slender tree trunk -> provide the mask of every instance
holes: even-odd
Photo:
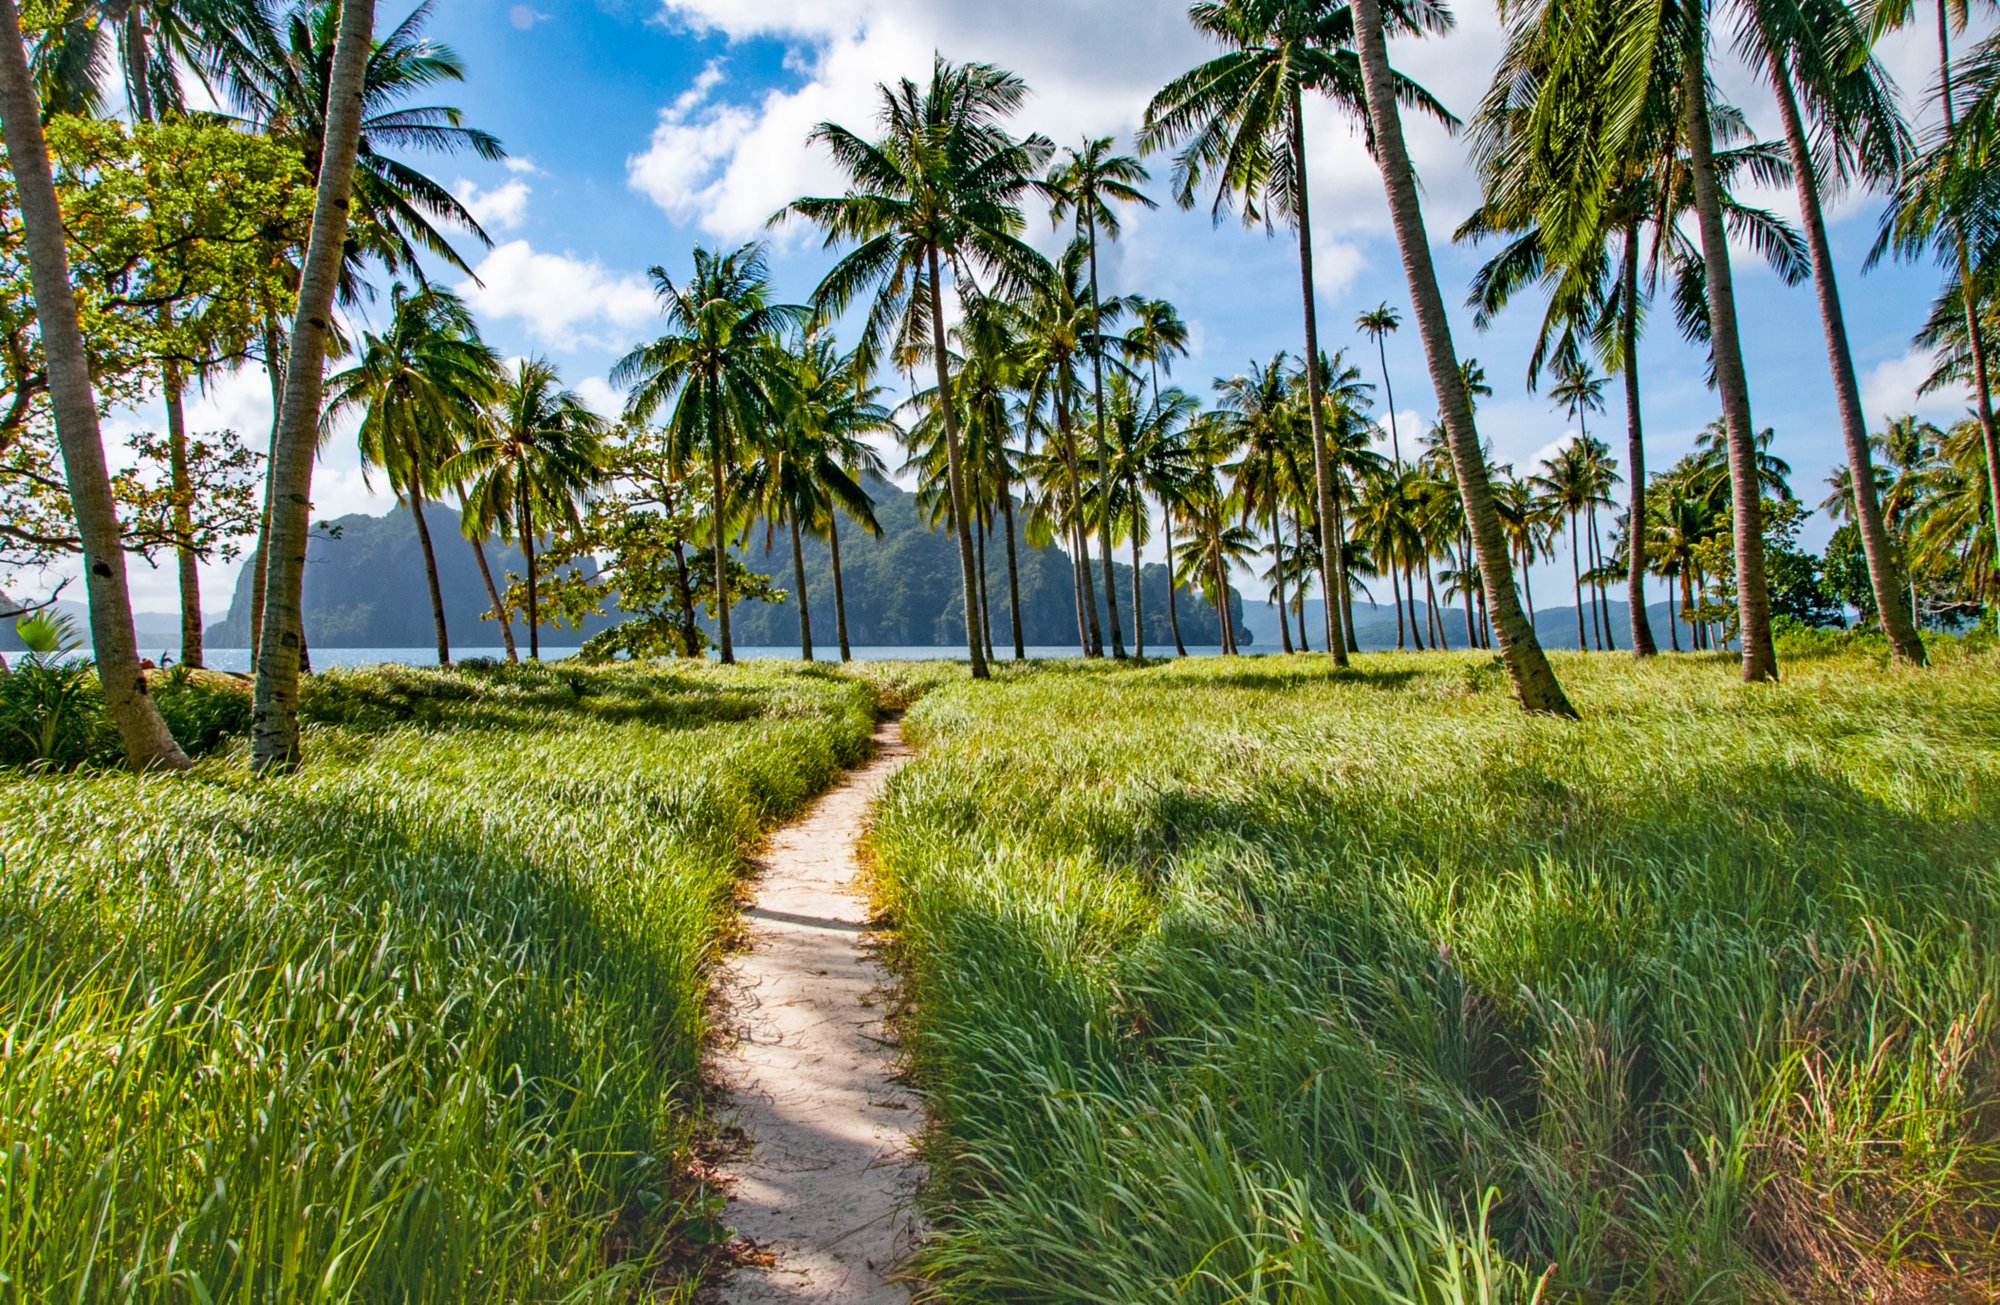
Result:
[[[1345,602],[1344,524],[1334,487],[1334,477],[1324,425],[1323,386],[1317,328],[1307,169],[1300,92],[1295,84],[1291,91],[1289,134],[1295,180],[1294,201],[1296,209],[1310,423],[1314,455],[1316,500],[1324,581],[1327,643],[1334,666],[1345,667],[1349,663],[1341,605]]]
[[[1385,333],[1377,332],[1378,354],[1383,379],[1392,437],[1392,465],[1396,474],[1400,477],[1402,470],[1400,454],[1400,445],[1392,385],[1386,362]]]
[[[927,251],[932,295],[930,318],[937,373],[938,400],[946,438],[948,490],[960,558],[967,646],[974,680],[990,678],[978,628],[978,598],[970,524],[963,484],[961,451],[957,417],[951,396],[948,357],[943,324],[943,291],[940,262],[935,246]]]
[[[317,444],[327,342],[332,333],[332,307],[343,259],[360,126],[361,93],[372,37],[374,0],[342,0],[335,52],[330,72],[323,151],[312,226],[303,265],[281,412],[270,465],[271,528],[267,567],[265,622],[257,655],[252,731],[252,767],[258,771],[291,767],[299,762],[298,687],[303,635],[301,596],[310,518],[312,473]]]
[[[797,593],[802,660],[811,663],[814,658],[809,601],[803,562],[801,535],[795,515],[791,515],[789,523]]]
[[[716,431],[711,451],[711,470],[713,493],[712,522],[712,555],[718,629],[718,660],[721,665],[735,664],[727,583],[727,504],[726,463],[721,432]],[[534,580],[532,558],[530,553],[530,591],[532,597]],[[531,643],[533,639],[533,626],[531,618]]]
[[[1349,654],[1357,654],[1361,651],[1356,631],[1354,612],[1354,601],[1352,591],[1354,582],[1350,568],[1348,580],[1349,591],[1344,597],[1342,609]],[[1301,604],[1305,596],[1301,595]]]
[[[253,664],[257,650],[260,646],[266,593],[267,569],[265,561],[269,554],[271,515],[271,482],[267,466],[263,500],[256,546],[251,559],[250,630],[250,648]],[[267,377],[271,393],[273,418],[267,448],[276,449],[278,425],[283,406],[284,376],[281,340],[274,324],[267,318],[263,336]]]
[[[993,659],[993,647],[987,547],[991,532],[991,523],[989,519],[977,536],[977,563],[979,571],[979,591],[981,631],[985,652],[989,662]]]
[[[1578,646],[1579,652],[1589,652],[1589,646],[1584,619],[1584,603],[1581,582],[1582,565],[1581,560],[1581,546],[1576,511],[1569,512],[1573,573],[1573,584],[1575,593]]]
[[[1676,576],[1674,572],[1669,572],[1666,578],[1669,586],[1669,625],[1671,650],[1677,653],[1681,651],[1678,639],[1678,631],[1680,623],[1679,613],[1675,612],[1671,603]]]
[[[1092,345],[1094,419],[1098,456],[1103,459],[1106,449],[1102,370],[1102,326],[1098,285],[1097,240],[1094,218],[1094,205],[1086,203],[1081,206],[1086,219],[1093,340]],[[1111,486],[1107,482],[1101,487],[1106,503],[1100,530],[1100,536],[1106,597],[1106,613],[1113,657],[1121,660],[1127,657],[1121,630],[1114,573],[1113,550],[1109,503]]]
[[[1140,488],[1135,481],[1129,484],[1135,515],[1131,537],[1134,656],[1142,660],[1145,656],[1145,639],[1143,585],[1140,552],[1140,514],[1144,513],[1144,502]]]
[[[1237,651],[1233,628],[1228,609],[1228,591],[1225,568],[1222,562],[1218,530],[1211,535],[1212,542],[1216,545],[1211,551],[1210,560],[1211,577],[1215,592],[1214,603],[1217,612],[1222,648],[1226,654],[1234,655]]]
[[[1099,522],[1100,548],[1106,601],[1105,605],[1113,658],[1120,660],[1126,659],[1127,652],[1123,639],[1114,569],[1114,546],[1108,502]]]
[[[41,109],[28,65],[15,0],[0,0],[0,126],[17,188],[30,277],[46,359],[50,399],[83,557],[93,655],[107,710],[117,728],[128,764],[136,771],[186,768],[191,764],[170,733],[149,692],[138,651],[119,525],[101,437],[87,351],[71,284],[63,222],[41,125]]]
[[[1471,581],[1470,551],[1469,540],[1461,544],[1459,559],[1461,574],[1461,592],[1468,649],[1477,645],[1473,592],[1476,586]]]
[[[1733,279],[1714,157],[1705,82],[1705,30],[1696,27],[1688,43],[1682,85],[1683,111],[1707,281],[1714,371],[1725,423],[1732,499],[1743,678],[1751,683],[1777,679],[1778,669],[1772,637],[1764,561],[1762,508],[1752,419],[1734,301]]]
[[[1637,347],[1637,303],[1640,255],[1638,225],[1636,219],[1625,227],[1621,275],[1624,299],[1619,326],[1621,356],[1628,431],[1628,473],[1630,485],[1628,528],[1627,588],[1633,656],[1643,658],[1655,656],[1658,649],[1651,629],[1645,601],[1646,545],[1646,467],[1644,450]]]
[[[481,539],[469,539],[484,586],[489,598],[490,608],[502,639],[506,660],[510,663],[518,663],[518,654],[514,640],[510,621],[494,580]]]
[[[1414,576],[1409,568],[1405,567],[1404,587],[1408,602],[1409,612],[1410,638],[1414,651],[1422,652],[1427,649],[1422,637],[1418,617]]]
[[[200,669],[205,661],[199,558],[194,542],[193,501],[181,385],[177,364],[169,363],[165,369],[165,401],[169,439],[172,515],[178,571],[181,625],[180,664]],[[163,315],[171,319],[170,310],[162,309]]]
[[[1360,63],[1377,154],[1418,324],[1444,421],[1466,515],[1501,650],[1524,710],[1570,717],[1576,715],[1522,611],[1471,410],[1432,261],[1419,198],[1396,107],[1379,0],[1354,0],[1353,10]]]
[[[1025,647],[1022,623],[1016,547],[1014,507],[1010,486],[1003,482],[1001,498],[1008,578],[1009,620],[1015,661],[1025,661]]]
[[[1187,653],[1178,621],[1175,549],[1173,545],[1172,529],[1173,509],[1169,504],[1163,513],[1164,537],[1167,556],[1168,582],[1167,596],[1170,627],[1178,657],[1185,657]]]
[[[536,557],[536,538],[531,499],[524,484],[519,491],[517,511],[517,524],[523,548],[527,590],[527,620],[531,659],[539,663],[539,620],[538,565]]]
[[[1274,544],[1274,579],[1281,637],[1282,651],[1288,655],[1294,652],[1289,630],[1284,573],[1286,559],[1281,531],[1278,503],[1274,492],[1271,505],[1270,518]]]
[[[1865,419],[1839,295],[1836,272],[1826,232],[1816,169],[1782,52],[1767,37],[1771,78],[1794,174],[1807,245],[1852,482],[1857,526],[1880,619],[1896,657],[1915,665],[1926,664],[1926,650],[1916,632],[1911,611],[1904,604],[1905,592],[1877,490]]]
[[[1439,608],[1432,575],[1427,564],[1425,568],[1426,598],[1432,622],[1435,646],[1444,651],[1450,650],[1446,633],[1446,622]]]
[[[1091,576],[1087,528],[1084,520],[1073,416],[1070,412],[1062,383],[1058,376],[1055,399],[1059,435],[1063,442],[1063,453],[1068,493],[1068,512],[1073,568],[1073,583],[1077,591],[1079,631],[1083,654],[1087,658],[1102,656],[1103,648]]]
[[[1406,647],[1404,620],[1402,587],[1396,569],[1392,565],[1388,569],[1392,587],[1392,604],[1395,610],[1397,624],[1396,629],[1396,651],[1404,651]]]
[[[1596,577],[1600,572],[1602,564],[1595,507],[1593,502],[1587,509],[1587,554],[1589,562],[1588,570],[1593,576],[1590,598],[1593,634],[1595,638],[1597,652],[1605,651],[1604,625],[1605,615],[1600,603],[1601,586]]]
[[[1705,649],[1704,632],[1695,615],[1695,601],[1690,568],[1683,567],[1680,572],[1680,585],[1682,598],[1681,617],[1688,625],[1694,651],[1701,651]]]
[[[840,660],[844,663],[852,661],[844,597],[844,583],[839,544],[836,512],[829,512],[828,523],[828,534],[836,617],[836,631]]]
[[[447,668],[452,664],[447,626],[433,545],[424,514],[422,492],[414,485],[409,488],[407,497],[418,537],[424,564],[428,591],[433,613],[439,665]]]
[[[1531,573],[1532,557],[1524,548],[1520,558],[1520,568],[1524,598],[1528,620],[1531,627],[1537,624],[1532,596]]]

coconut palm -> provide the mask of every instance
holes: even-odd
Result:
[[[1589,643],[1585,622],[1583,583],[1585,548],[1580,535],[1580,521],[1599,501],[1601,492],[1598,474],[1593,465],[1593,454],[1581,437],[1569,441],[1541,464],[1541,469],[1531,481],[1543,497],[1549,511],[1568,520],[1579,651],[1588,651]],[[1602,649],[1601,626],[1598,646]]]
[[[1390,29],[1408,24],[1396,11],[1385,12],[1380,0],[1353,0],[1353,25],[1373,142],[1411,292],[1412,305],[1448,436],[1459,489],[1487,599],[1487,607],[1520,702],[1527,711],[1572,717],[1576,715],[1523,612],[1514,586],[1505,533],[1497,513],[1465,383],[1460,371],[1431,257],[1414,172],[1402,134],[1396,81],[1387,61],[1386,36]]]
[[[506,659],[510,663],[518,662],[518,652],[507,608],[494,579],[484,546],[485,541],[497,533],[503,538],[511,533],[511,500],[475,494],[472,486],[462,483],[458,485],[461,509],[460,518],[461,532],[470,544],[489,602],[489,612],[499,629]],[[490,490],[493,486],[489,483],[480,488]]]
[[[1281,513],[1308,485],[1302,459],[1309,454],[1309,441],[1301,439],[1304,413],[1294,399],[1287,356],[1281,352],[1264,365],[1252,362],[1244,373],[1215,381],[1217,428],[1229,438],[1235,460],[1227,467],[1238,508],[1245,525],[1260,513],[1268,525],[1272,541],[1282,540]],[[1275,596],[1281,613],[1287,608],[1282,571]],[[1281,623],[1283,650],[1292,652],[1290,636]],[[1338,641],[1344,643],[1344,632],[1335,626]]]
[[[1392,440],[1392,462],[1398,471],[1401,466],[1400,442],[1393,396],[1393,389],[1386,361],[1386,338],[1400,328],[1401,316],[1385,301],[1373,309],[1366,310],[1356,317],[1356,328],[1376,343],[1378,350],[1378,361],[1384,386]]]
[[[1107,341],[1098,276],[1098,235],[1115,241],[1122,232],[1114,202],[1154,209],[1157,204],[1139,188],[1151,177],[1136,157],[1114,154],[1112,137],[1086,138],[1079,147],[1068,147],[1044,183],[1051,200],[1051,220],[1058,223],[1073,214],[1078,236],[1088,249],[1089,302],[1093,312],[1091,359],[1093,374],[1092,397],[1097,445],[1106,444],[1104,356]],[[1114,658],[1125,657],[1117,609],[1117,600],[1108,533],[1103,541],[1108,619]]]
[[[677,460],[704,459],[709,469],[717,506],[711,526],[719,657],[723,664],[734,663],[727,588],[727,512],[734,491],[730,474],[778,430],[793,375],[783,336],[802,330],[810,315],[805,307],[773,302],[766,254],[762,245],[751,243],[722,255],[696,246],[691,276],[678,282],[658,265],[648,271],[667,324],[666,333],[628,352],[611,370],[611,384],[628,390],[626,417],[642,422],[671,407],[665,426],[669,454]]]
[[[1124,335],[1123,346],[1125,357],[1132,364],[1145,363],[1150,369],[1151,390],[1155,404],[1160,401],[1160,378],[1163,373],[1171,375],[1173,358],[1186,356],[1189,349],[1189,330],[1174,305],[1165,300],[1135,296],[1129,299],[1133,322]]]
[[[542,358],[520,360],[499,379],[485,420],[443,472],[448,481],[465,484],[472,502],[490,505],[497,525],[510,525],[524,553],[526,614],[531,659],[539,660],[539,574],[536,546],[540,528],[558,519],[580,529],[579,501],[607,477],[607,422],[574,391],[564,387],[555,365]]]
[[[390,320],[385,332],[364,332],[357,346],[354,365],[328,379],[323,427],[357,409],[363,414],[357,431],[364,477],[371,466],[385,470],[391,490],[408,506],[417,531],[433,613],[440,665],[451,664],[450,645],[435,555],[423,508],[426,497],[447,489],[440,470],[460,451],[462,437],[479,423],[481,411],[494,395],[502,366],[497,354],[481,340],[470,312],[454,293],[433,285],[411,290],[399,283],[392,286]]]
[[[1143,150],[1178,146],[1173,179],[1176,200],[1191,208],[1204,184],[1215,187],[1211,209],[1218,220],[1239,199],[1245,222],[1285,222],[1295,230],[1298,242],[1310,424],[1313,439],[1318,517],[1333,527],[1321,533],[1323,573],[1336,577],[1327,607],[1329,649],[1336,666],[1348,662],[1341,605],[1344,591],[1341,515],[1333,494],[1324,438],[1303,102],[1306,92],[1324,95],[1357,117],[1364,112],[1363,83],[1353,45],[1354,11],[1322,0],[1198,0],[1188,11],[1195,28],[1223,47],[1223,53],[1171,81],[1149,103],[1139,141]],[[1456,121],[1430,94],[1408,79],[1391,73],[1383,85],[1404,103],[1452,125]],[[1442,9],[1428,4],[1398,4],[1390,21],[1401,31],[1440,30],[1449,22]]]
[[[259,772],[295,766],[299,760],[298,679],[304,644],[301,598],[310,515],[312,469],[317,447],[325,362],[332,336],[332,310],[344,262],[362,120],[363,94],[374,9],[373,0],[341,0],[338,29],[326,84],[328,89],[313,220],[304,257],[288,356],[298,363],[287,368],[273,436],[267,481],[268,527],[263,559],[267,607],[256,652],[256,678],[253,692],[252,767]]]
[[[135,770],[188,768],[190,761],[176,743],[147,690],[139,658],[118,518],[103,449],[90,363],[71,280],[63,221],[41,124],[43,108],[35,89],[14,0],[0,0],[0,123],[14,180],[64,473],[81,543],[93,652],[107,710],[118,730],[128,764]]]
[[[868,533],[881,534],[870,497],[862,490],[857,500],[852,494],[866,477],[885,477],[886,468],[867,436],[899,433],[861,359],[854,354],[839,354],[829,334],[812,332],[795,362],[798,372],[789,391],[786,424],[794,455],[807,473],[797,501],[810,509],[804,516],[806,528],[817,534],[823,530],[829,546],[835,604],[837,641],[842,662],[851,661],[839,540],[839,518],[845,511]],[[801,573],[798,580],[803,621],[805,583]],[[795,566],[799,560],[795,539]]]
[[[979,608],[970,516],[963,492],[957,412],[951,394],[943,296],[947,271],[965,299],[968,279],[984,275],[999,293],[1012,294],[1047,280],[1046,264],[1022,239],[1021,201],[1052,148],[1043,137],[1014,138],[1003,125],[1024,101],[1028,89],[1017,76],[987,64],[952,65],[939,56],[925,88],[908,79],[880,88],[879,139],[871,142],[830,121],[814,127],[808,142],[824,145],[850,181],[844,196],[798,199],[773,220],[799,216],[823,228],[828,246],[854,244],[820,283],[813,300],[821,312],[834,315],[862,295],[873,293],[858,349],[871,364],[889,347],[900,364],[929,355],[935,368],[948,455],[948,487],[960,553],[967,644],[974,679],[988,676],[978,621]]]

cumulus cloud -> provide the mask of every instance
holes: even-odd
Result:
[[[517,177],[495,186],[483,188],[461,177],[454,186],[452,191],[482,226],[502,230],[513,230],[520,226],[525,217],[527,204],[533,188]]]
[[[459,285],[459,291],[481,316],[518,320],[541,342],[561,349],[583,346],[622,347],[635,329],[653,318],[657,307],[650,287],[639,274],[613,272],[594,260],[536,250],[526,241],[518,239],[495,245],[474,269],[477,279]]]
[[[1953,421],[1963,416],[1971,402],[1970,390],[1962,385],[1954,385],[1934,393],[1919,395],[1919,388],[1937,364],[1931,351],[1911,347],[1901,356],[1878,363],[1866,372],[1861,385],[1863,410],[1871,426],[1910,413],[1933,421]]]
[[[623,412],[626,395],[612,386],[605,377],[592,375],[577,382],[573,387],[588,406],[603,417],[615,419]]]

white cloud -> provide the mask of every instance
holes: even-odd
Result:
[[[511,173],[525,176],[540,175],[544,172],[529,158],[522,156],[511,156],[502,160],[502,165]]]
[[[1935,357],[1928,351],[1913,347],[1899,357],[1886,360],[1869,369],[1861,381],[1863,413],[1872,427],[1908,413],[1932,420],[1952,421],[1963,416],[1971,402],[1970,390],[1962,385],[1954,385],[1935,393],[1921,395],[1917,392],[1936,364]]]
[[[527,203],[533,189],[517,177],[492,187],[483,188],[471,181],[460,178],[453,188],[454,193],[482,226],[506,231],[517,229],[525,218]]]
[[[607,379],[601,376],[591,375],[577,382],[573,387],[591,409],[605,418],[615,419],[623,412],[626,396],[610,384]]]
[[[593,345],[615,348],[631,343],[625,337],[656,314],[654,295],[641,275],[612,272],[596,261],[535,250],[526,240],[517,239],[494,246],[474,269],[478,281],[462,283],[457,289],[481,316],[514,319],[524,324],[537,339],[552,346],[566,348]]]
[[[529,30],[538,23],[549,19],[549,15],[538,11],[529,4],[514,4],[509,11],[509,20],[512,26],[518,30]]]

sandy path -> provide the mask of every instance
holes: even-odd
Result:
[[[746,911],[750,943],[724,974],[723,989],[738,1042],[717,1065],[737,1104],[752,1149],[739,1163],[726,1221],[776,1258],[771,1268],[739,1270],[721,1289],[730,1305],[762,1305],[766,1302],[840,1302],[844,1305],[902,1305],[910,1291],[886,1279],[911,1236],[910,1198],[917,1177],[910,1159],[911,1132],[919,1122],[915,1098],[891,1080],[891,1055],[884,1026],[886,975],[863,945],[870,911],[857,886],[856,846],[866,814],[882,783],[910,757],[896,720],[878,725],[874,756],[769,841],[753,907]]]

